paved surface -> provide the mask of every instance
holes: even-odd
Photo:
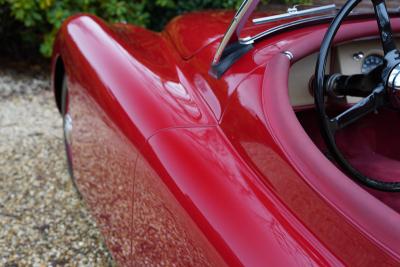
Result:
[[[114,265],[110,256],[93,221],[77,196],[70,181],[66,168],[61,127],[61,119],[57,112],[53,99],[53,95],[49,90],[48,78],[39,74],[41,71],[31,71],[21,74],[14,71],[5,71],[0,68],[0,266],[110,266]]]

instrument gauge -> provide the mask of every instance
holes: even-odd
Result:
[[[382,64],[383,64],[384,60],[382,56],[380,55],[372,54],[374,55],[370,55],[365,58],[362,65],[361,72],[364,74],[366,74],[372,70],[376,67]]]

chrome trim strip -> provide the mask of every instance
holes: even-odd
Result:
[[[213,65],[218,64],[222,56],[225,49],[228,45],[239,41],[240,37],[240,33],[248,19],[258,5],[261,0],[245,0],[240,7],[226,33],[223,39],[218,48],[213,60]]]
[[[323,13],[335,10],[337,9],[336,4],[330,4],[332,5],[327,5],[308,9],[299,11],[298,12],[296,7],[295,7],[291,9],[288,9],[288,13],[280,14],[261,18],[253,19],[253,23],[256,25],[272,22],[273,22],[284,19],[296,18],[297,17],[310,15]]]
[[[296,29],[300,26],[304,27],[310,25],[326,23],[330,23],[332,19],[337,15],[335,14],[327,14],[329,15],[324,15],[312,17],[305,18],[282,24],[278,26],[271,28],[252,37],[249,37],[245,39],[241,39],[239,43],[246,44],[252,44],[270,35],[278,33],[284,30],[291,30]],[[355,19],[364,19],[369,18],[375,13],[353,13],[347,18],[348,20]],[[391,18],[395,17],[399,17],[399,14],[394,12],[390,12]]]
[[[319,23],[323,23],[324,21],[328,21],[334,18],[335,14],[328,14],[330,15],[326,15],[308,18],[298,20],[283,24],[273,28],[271,28],[254,36],[253,37],[240,40],[240,43],[245,44],[252,44],[264,38],[269,35],[277,33],[284,30],[289,30],[296,27],[301,25],[304,26],[307,24]]]

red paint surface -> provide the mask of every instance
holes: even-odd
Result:
[[[400,216],[347,177],[325,158],[304,131],[290,106],[287,91],[287,80],[290,64],[318,49],[327,25],[304,28],[268,38],[243,57],[218,81],[210,77],[208,72],[222,29],[226,29],[227,13],[200,13],[203,21],[212,21],[216,31],[209,30],[210,25],[204,25],[204,32],[190,31],[185,23],[193,22],[191,15],[179,18],[167,27],[167,32],[159,34],[129,25],[108,25],[96,18],[84,15],[72,18],[64,24],[58,36],[55,48],[54,61],[61,56],[70,82],[70,108],[73,119],[72,150],[78,186],[96,219],[117,262],[125,266],[156,264],[198,265],[264,266],[335,265],[374,266],[381,264],[400,265]],[[376,35],[376,21],[348,22],[339,33],[337,42]],[[296,59],[291,63],[280,53],[285,50],[291,51]],[[394,22],[395,31],[400,29],[400,22],[397,18]]]

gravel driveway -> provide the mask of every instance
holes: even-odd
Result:
[[[49,84],[48,77],[41,74],[40,68],[22,72],[0,69],[0,266],[113,266],[114,264],[103,242],[94,222],[77,196],[70,181],[67,171],[62,138],[61,119],[56,109],[52,92],[49,91]]]

